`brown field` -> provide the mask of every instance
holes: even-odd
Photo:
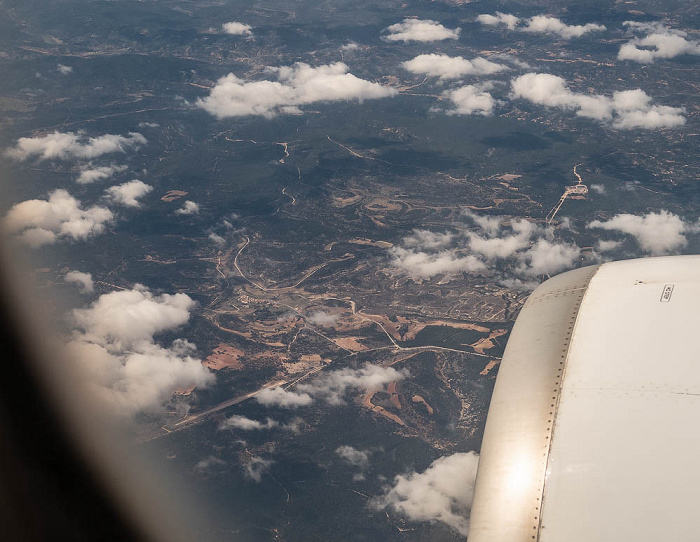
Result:
[[[494,341],[496,338],[506,334],[508,330],[502,329],[498,329],[491,332],[488,337],[485,337],[480,339],[474,343],[469,345],[477,352],[482,354],[486,353],[484,351],[492,348],[495,346]]]
[[[165,195],[161,197],[161,200],[165,202],[171,202],[180,198],[187,195],[189,192],[178,190],[168,190]]]
[[[389,248],[394,247],[392,243],[385,241],[374,241],[370,239],[366,238],[353,238],[348,241],[349,243],[354,244],[362,245],[373,246],[381,248]]]
[[[190,386],[192,387],[184,388],[176,388],[173,392],[174,395],[187,396],[188,396],[192,393],[195,388],[195,386]]]
[[[240,358],[244,356],[244,352],[238,348],[221,342],[206,359],[202,363],[203,365],[212,370],[220,370],[226,368],[238,370],[243,368]]]
[[[489,374],[489,373],[499,362],[499,360],[491,360],[480,373],[480,374],[485,376]]]
[[[390,401],[399,411],[402,407],[399,396],[398,395],[396,382],[390,382],[387,387],[387,391],[390,395]]]
[[[358,341],[359,337],[348,337],[346,338],[337,338],[333,340],[337,345],[348,350],[355,351],[361,351],[369,349],[367,346],[362,344]]]

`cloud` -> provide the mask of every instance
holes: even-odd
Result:
[[[120,173],[125,171],[129,168],[123,165],[119,166],[115,165],[94,167],[90,164],[80,169],[81,170],[80,174],[76,180],[77,184],[88,184],[111,177],[116,173]]]
[[[307,316],[306,321],[314,325],[325,327],[330,327],[334,325],[339,319],[339,315],[335,314],[328,313],[323,311],[316,311]]]
[[[580,259],[586,256],[576,244],[560,240],[554,241],[555,228],[542,226],[528,220],[494,216],[482,216],[468,210],[462,214],[469,221],[456,233],[446,232],[442,234],[416,229],[411,236],[404,238],[403,243],[389,249],[392,266],[415,279],[427,279],[442,273],[450,274],[461,271],[474,272],[487,275],[501,275],[499,283],[519,289],[531,289],[538,284],[533,279],[540,275],[549,275],[576,266]],[[565,230],[561,225],[559,231]]]
[[[226,465],[225,461],[215,456],[209,456],[209,457],[199,461],[194,467],[194,470],[199,473],[203,473],[208,471],[215,467],[220,466]]]
[[[472,503],[479,456],[472,452],[467,453],[458,453],[437,459],[423,472],[415,472],[394,477],[393,486],[386,488],[385,494],[371,502],[376,509],[390,508],[412,521],[421,522],[443,522],[463,536],[468,534],[468,512]]]
[[[506,26],[509,30],[514,30],[520,21],[520,18],[514,15],[496,11],[495,15],[485,14],[481,14],[475,19],[480,23],[484,25],[495,26],[502,24]]]
[[[175,210],[175,214],[186,215],[198,214],[199,210],[199,205],[193,201],[187,200],[184,203],[182,208]]]
[[[581,255],[581,249],[574,244],[563,242],[554,242],[543,238],[553,236],[553,231],[523,219],[511,220],[509,225],[494,217],[481,217],[470,211],[464,214],[473,221],[482,229],[481,233],[471,231],[466,233],[469,249],[483,257],[488,261],[499,260],[510,261],[512,265],[509,272],[528,277],[553,274],[573,267]]]
[[[413,233],[402,240],[402,245],[392,247],[389,251],[392,268],[415,279],[428,279],[440,274],[454,274],[465,271],[470,272],[480,271],[486,269],[485,264],[472,255],[465,255],[455,248],[448,248],[454,243],[455,235],[449,232],[439,233],[415,229]]]
[[[39,160],[54,159],[66,160],[78,158],[91,159],[106,154],[122,152],[129,148],[137,148],[147,143],[146,139],[139,133],[131,132],[127,136],[113,135],[109,134],[96,137],[89,137],[81,133],[63,133],[55,131],[44,136],[32,137],[25,137],[18,139],[16,146],[6,151],[7,156],[19,160],[25,160],[33,156],[38,156]]]
[[[390,382],[402,380],[410,374],[405,370],[399,371],[391,367],[383,367],[367,363],[360,369],[346,368],[329,372],[316,378],[307,384],[301,384],[297,386],[298,390],[315,398],[319,398],[332,405],[344,404],[343,397],[349,390],[356,389],[366,390],[371,389],[380,389]]]
[[[502,217],[493,217],[486,215],[479,215],[466,208],[462,214],[475,223],[488,235],[492,237],[497,235],[501,229]]]
[[[571,92],[564,79],[555,75],[539,73],[529,73],[512,80],[512,97],[524,99],[537,104],[576,111],[576,115],[611,123],[614,128],[623,129],[646,129],[669,128],[685,125],[686,120],[682,115],[684,109],[666,106],[653,105],[649,96],[642,90],[617,91],[610,97]]]
[[[337,455],[352,465],[363,469],[367,467],[369,463],[370,452],[360,450],[348,445],[344,445],[337,448],[335,452]]]
[[[360,48],[360,47],[357,43],[353,42],[348,42],[340,47],[341,52],[345,53],[349,52],[354,51]]]
[[[268,417],[265,423],[238,415],[234,415],[224,420],[219,426],[220,430],[232,428],[249,431],[252,430],[264,430],[276,428],[280,426],[280,423]]]
[[[28,200],[14,205],[7,214],[4,220],[4,225],[9,233],[18,235],[21,240],[34,248],[54,243],[61,239],[78,240],[84,240],[102,232],[107,224],[113,220],[113,213],[105,207],[95,206],[83,209],[81,202],[74,198],[66,190],[60,189],[50,193],[48,200]]]
[[[455,274],[463,271],[474,272],[486,270],[485,264],[472,255],[460,255],[456,249],[447,249],[432,253],[399,247],[393,247],[390,251],[391,263],[394,268],[414,278],[421,279],[429,279],[438,274]]]
[[[262,475],[268,473],[274,461],[254,456],[243,464],[244,476],[248,479],[258,483],[262,480]]]
[[[682,31],[669,28],[660,23],[643,23],[632,21],[626,21],[622,23],[633,32],[647,34],[642,37],[636,37],[621,46],[618,55],[618,60],[630,60],[645,64],[652,63],[657,59],[670,59],[685,54],[700,55],[700,41],[687,39],[687,33]]]
[[[282,424],[268,417],[264,423],[262,422],[238,415],[234,415],[226,419],[220,423],[219,430],[231,429],[233,428],[245,431],[260,431],[264,430],[279,429],[299,433],[301,424],[303,423],[303,419],[299,418],[295,418],[288,424]]]
[[[140,202],[137,200],[153,190],[153,187],[139,180],[136,179],[119,185],[110,187],[106,191],[107,196],[114,202],[129,207],[140,207]]]
[[[402,67],[411,73],[428,75],[442,79],[457,79],[467,75],[489,75],[510,69],[507,66],[489,61],[483,58],[479,57],[469,60],[460,56],[456,57],[452,57],[442,54],[423,54],[417,56],[411,60],[402,63]]]
[[[522,263],[520,270],[522,274],[535,276],[542,275],[552,275],[573,267],[575,263],[581,256],[581,249],[576,245],[565,243],[554,243],[542,238],[537,240],[533,246],[521,256]]]
[[[136,285],[133,289],[115,291],[102,295],[86,309],[75,309],[72,313],[72,318],[81,333],[81,339],[97,344],[112,345],[125,349],[138,345],[145,341],[150,342],[155,334],[168,330],[176,329],[189,321],[189,312],[196,304],[187,294],[164,294],[159,296],[153,295],[146,286]]]
[[[527,25],[521,29],[523,32],[553,34],[565,39],[569,39],[579,37],[591,32],[598,32],[606,30],[605,26],[600,24],[588,23],[584,25],[567,25],[557,18],[542,15],[538,15],[528,19]]]
[[[436,21],[432,20],[423,20],[406,18],[401,23],[397,23],[386,28],[383,32],[389,32],[381,38],[386,41],[393,42],[401,41],[406,42],[412,41],[427,42],[438,41],[448,39],[458,39],[461,29],[448,29]]]
[[[608,240],[599,240],[597,243],[597,250],[602,253],[611,251],[617,248],[622,244],[620,241]]]
[[[276,73],[278,81],[267,80],[247,82],[237,78],[232,72],[218,80],[208,97],[198,99],[195,104],[218,118],[255,115],[270,117],[280,114],[301,114],[300,106],[318,102],[327,102],[375,99],[393,96],[397,93],[395,89],[361,79],[348,72],[348,66],[341,62],[314,67],[304,63],[297,63],[290,67],[268,68],[269,72]]]
[[[449,115],[468,115],[477,114],[485,116],[491,116],[497,101],[486,91],[493,87],[489,83],[476,85],[469,85],[453,90],[443,92],[443,96],[448,97],[452,102],[455,108],[445,111]]]
[[[292,409],[309,405],[313,402],[313,398],[309,394],[292,392],[288,391],[281,387],[269,388],[262,391],[255,396],[255,400],[259,403],[266,406],[275,406],[283,408]]]
[[[588,187],[594,192],[601,195],[605,195],[607,192],[605,186],[602,184],[592,184]]]
[[[525,220],[516,220],[511,223],[510,228],[513,233],[512,235],[500,236],[499,229],[494,230],[491,222],[482,222],[487,228],[484,235],[473,232],[467,233],[468,244],[470,249],[474,252],[483,256],[488,260],[509,258],[518,252],[530,246],[531,239],[538,231],[538,227],[534,224]],[[478,217],[474,220],[480,220],[485,217]]]
[[[380,389],[390,382],[405,379],[408,375],[408,371],[398,371],[390,367],[386,368],[368,363],[360,369],[346,368],[329,372],[313,379],[310,383],[297,385],[297,392],[291,392],[280,387],[263,390],[254,397],[256,401],[267,406],[278,406],[284,408],[295,408],[309,405],[315,400],[322,400],[332,405],[344,404],[344,395],[349,391],[355,389]]]
[[[605,26],[600,24],[590,23],[583,25],[568,25],[559,19],[551,16],[539,15],[526,19],[522,19],[511,14],[496,12],[495,15],[482,14],[477,17],[477,21],[484,25],[496,26],[499,25],[504,25],[510,30],[519,30],[524,32],[556,35],[564,39],[570,39],[580,37],[591,32],[597,32],[606,30]],[[524,22],[524,26],[519,25]]]
[[[252,35],[252,27],[246,24],[238,22],[226,22],[222,26],[224,33],[232,35],[239,35],[248,36]]]
[[[215,233],[210,233],[208,237],[208,239],[217,245],[222,246],[224,245],[226,241],[225,238]]]
[[[90,294],[94,292],[94,285],[92,275],[88,273],[77,271],[69,271],[64,277],[65,282],[74,284],[78,285],[82,293]]]
[[[403,238],[402,243],[404,246],[413,247],[418,247],[422,249],[435,249],[450,246],[455,236],[449,232],[442,233],[426,230],[414,229],[411,235]]]
[[[684,234],[694,232],[695,228],[676,215],[664,210],[656,212],[651,212],[643,216],[639,216],[625,213],[616,215],[607,221],[596,220],[589,223],[586,228],[596,228],[624,233],[634,237],[642,250],[653,255],[661,255],[674,252],[686,246],[688,241]]]
[[[161,410],[176,389],[207,386],[215,380],[213,374],[203,366],[200,359],[193,357],[197,347],[183,339],[176,339],[167,347],[155,342],[154,336],[165,331],[172,331],[187,323],[195,302],[185,294],[154,295],[145,286],[137,285],[133,289],[117,291],[102,295],[87,308],[73,310],[69,316],[75,329],[68,344],[68,350],[84,372],[89,390],[110,406],[114,412],[129,418],[138,412]]]
[[[67,75],[73,72],[73,68],[69,66],[65,65],[59,63],[57,66],[57,70],[63,75]]]

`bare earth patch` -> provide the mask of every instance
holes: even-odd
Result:
[[[161,197],[161,200],[165,202],[170,202],[178,199],[188,194],[188,192],[179,190],[168,190],[165,195]]]
[[[239,370],[243,368],[243,366],[239,359],[244,355],[243,351],[233,346],[222,343],[221,342],[206,359],[201,363],[206,367],[212,370],[220,370],[225,368],[229,368]]]

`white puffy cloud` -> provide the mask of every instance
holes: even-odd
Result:
[[[232,35],[239,35],[248,36],[252,35],[252,27],[246,24],[238,22],[226,22],[222,26],[224,33]]]
[[[102,295],[86,309],[75,309],[72,313],[72,318],[81,333],[81,339],[98,344],[116,345],[120,348],[128,348],[146,341],[151,341],[155,334],[182,326],[189,321],[189,312],[196,304],[187,294],[165,294],[157,296],[141,285],[136,285],[133,289],[116,291]]]
[[[474,272],[485,270],[486,265],[473,255],[462,255],[455,249],[446,249],[435,252],[428,252],[400,247],[391,247],[390,252],[392,267],[414,278],[421,279],[428,279],[439,274],[455,274],[463,271]]]
[[[492,84],[486,83],[487,84],[467,85],[460,88],[443,92],[443,96],[450,99],[454,107],[445,112],[449,115],[468,115],[477,114],[487,116],[491,116],[497,101],[486,91],[492,88]]]
[[[352,465],[363,469],[367,467],[369,463],[370,452],[368,451],[359,450],[349,445],[344,445],[337,448],[335,452],[337,455]]]
[[[462,214],[475,223],[489,236],[495,236],[500,232],[502,221],[502,217],[493,217],[486,215],[479,215],[468,209],[465,209]]]
[[[461,29],[448,29],[436,21],[432,20],[423,20],[406,18],[402,22],[391,25],[384,30],[387,34],[383,36],[383,40],[391,42],[395,42],[400,41],[407,42],[411,41],[426,42],[438,41],[448,39],[458,39]]]
[[[522,19],[511,14],[496,12],[495,15],[486,14],[482,14],[477,17],[477,21],[482,24],[491,26],[504,25],[511,30],[518,30],[531,33],[540,33],[556,35],[564,39],[570,39],[582,36],[591,32],[597,32],[606,30],[605,26],[600,24],[590,23],[583,25],[569,25],[557,18],[544,15],[539,15],[526,19]],[[525,25],[521,25],[524,21]]]
[[[467,75],[489,75],[510,69],[507,66],[493,62],[480,57],[469,60],[460,56],[452,57],[442,54],[423,54],[417,56],[411,60],[402,63],[402,67],[411,73],[433,76],[444,80],[449,79],[457,79]]]
[[[396,476],[391,487],[386,488],[386,494],[372,501],[376,509],[390,508],[412,521],[421,522],[440,522],[444,523],[464,536],[468,534],[468,513],[472,503],[478,462],[479,458],[474,452],[458,453],[435,460],[425,471]]]
[[[532,247],[521,255],[522,264],[520,270],[523,274],[535,276],[540,275],[552,275],[573,267],[575,263],[581,256],[581,249],[576,245],[565,243],[555,243],[543,238],[539,238]]]
[[[4,224],[8,232],[17,235],[30,246],[35,247],[54,243],[61,239],[78,240],[83,240],[102,232],[107,224],[113,220],[113,213],[105,207],[95,206],[83,209],[81,202],[74,198],[66,190],[60,189],[50,193],[48,200],[28,200],[14,205],[7,214],[4,220]]]
[[[360,369],[346,368],[329,372],[315,378],[311,382],[297,386],[297,392],[288,391],[281,387],[266,389],[255,396],[256,401],[267,406],[278,406],[284,408],[295,408],[309,405],[316,399],[324,401],[332,405],[344,404],[344,395],[349,391],[355,389],[380,389],[390,382],[405,379],[408,375],[408,371],[398,371],[390,367],[386,368],[368,363]]]
[[[630,60],[645,64],[652,63],[657,59],[669,59],[685,54],[700,55],[700,41],[687,39],[687,32],[669,28],[660,23],[643,23],[632,21],[623,22],[632,32],[646,34],[641,37],[636,37],[621,46],[617,56],[619,60]]]
[[[225,244],[226,240],[222,236],[215,233],[210,233],[208,237],[208,239],[218,246],[222,246]]]
[[[82,168],[80,174],[76,180],[77,184],[90,184],[97,181],[109,178],[115,174],[125,171],[129,168],[123,165],[120,166],[116,165],[94,167],[90,164]]]
[[[232,73],[219,79],[207,98],[199,98],[195,104],[218,118],[255,115],[270,117],[280,114],[301,114],[300,106],[318,102],[324,102],[375,99],[392,96],[398,93],[395,89],[365,80],[348,73],[348,66],[341,62],[314,67],[304,63],[297,63],[291,67],[269,68],[269,71],[277,74],[278,81],[263,80],[247,82],[238,78]]]
[[[404,370],[398,371],[391,367],[383,367],[367,363],[360,369],[346,368],[328,372],[314,379],[310,383],[297,385],[297,389],[301,392],[306,393],[315,398],[319,398],[333,405],[343,404],[343,397],[347,391],[354,389],[380,389],[390,382],[402,380],[408,376],[408,372]]]
[[[494,15],[488,14],[480,14],[476,20],[483,25],[496,26],[502,24],[506,26],[509,30],[514,30],[520,21],[520,18],[514,15],[496,11]]]
[[[73,72],[73,68],[69,66],[65,65],[59,63],[57,66],[57,70],[63,75],[67,75]]]
[[[553,274],[573,267],[581,255],[581,249],[576,245],[559,241],[555,242],[544,238],[554,235],[552,229],[543,227],[523,219],[513,220],[507,225],[501,220],[494,217],[482,217],[470,212],[464,214],[481,228],[481,233],[470,231],[465,234],[471,251],[480,255],[488,261],[497,260],[509,261],[511,265],[510,272],[527,277]]]
[[[254,430],[264,430],[278,428],[280,423],[268,417],[265,423],[242,416],[238,415],[234,415],[224,420],[219,426],[219,429],[227,429],[232,428],[249,431]]]
[[[653,255],[661,255],[674,252],[686,246],[688,241],[685,234],[693,232],[695,228],[676,215],[664,210],[640,216],[625,213],[616,215],[607,221],[596,220],[589,223],[586,228],[596,228],[624,233],[634,237],[642,250]]]
[[[136,148],[147,143],[146,139],[139,133],[132,132],[125,136],[108,134],[96,137],[89,137],[81,133],[63,133],[56,131],[43,136],[19,138],[15,147],[5,152],[9,157],[19,160],[25,160],[33,156],[38,156],[39,160],[54,159],[66,160],[78,158],[91,159],[106,154],[122,152],[129,148]]]
[[[268,473],[274,461],[261,458],[261,457],[254,456],[243,463],[243,468],[245,477],[257,483],[261,482],[262,475]]]
[[[325,327],[329,327],[334,325],[339,319],[339,315],[330,313],[323,311],[316,311],[307,316],[306,321],[314,325]]]
[[[653,105],[649,96],[640,89],[614,92],[612,97],[600,95],[589,95],[571,91],[563,78],[551,74],[529,73],[512,80],[512,97],[525,99],[534,103],[557,108],[574,110],[578,116],[595,119],[604,122],[610,122],[615,129],[647,129],[670,128],[684,125],[686,121],[681,108]]]
[[[602,253],[611,251],[617,248],[622,244],[620,241],[608,240],[599,240],[596,245],[597,250]]]
[[[268,417],[265,422],[262,422],[238,415],[233,415],[220,423],[219,430],[232,429],[237,429],[245,431],[257,431],[277,429],[298,433],[300,426],[304,421],[300,418],[294,418],[289,424],[282,424]]]
[[[606,30],[605,26],[600,24],[588,23],[584,25],[567,25],[557,18],[542,15],[538,15],[527,20],[527,25],[522,28],[523,32],[553,34],[565,39],[569,39],[582,36],[591,32],[598,32]]]
[[[79,287],[81,292],[89,294],[94,292],[94,283],[91,275],[92,274],[78,271],[70,271],[65,274],[64,278],[65,282],[75,284]]]
[[[201,360],[193,357],[197,347],[185,340],[177,339],[168,347],[158,344],[153,337],[158,333],[173,330],[187,322],[195,302],[185,294],[153,295],[145,286],[137,285],[132,289],[117,291],[102,295],[87,308],[72,310],[71,317],[75,330],[68,344],[68,351],[83,371],[90,391],[104,401],[118,414],[129,417],[138,412],[160,410],[177,388],[205,387],[213,382],[214,375],[201,364]]]
[[[140,205],[139,199],[153,190],[153,187],[139,180],[136,179],[119,185],[110,187],[106,191],[107,196],[114,202],[129,207],[139,207]]]
[[[529,247],[531,239],[540,229],[534,224],[525,220],[516,220],[511,223],[511,235],[500,236],[498,229],[494,230],[492,223],[488,222],[483,224],[486,226],[485,235],[481,235],[475,232],[468,232],[467,235],[469,247],[472,251],[483,256],[488,260],[509,258],[525,248]],[[475,220],[482,219],[486,217],[480,217]]]
[[[594,192],[601,195],[604,195],[608,192],[603,184],[597,184],[593,183],[588,187]]]
[[[423,230],[416,230],[413,235],[404,239],[404,243],[389,250],[393,266],[416,279],[430,278],[441,273],[453,273],[459,271],[474,271],[487,274],[496,273],[503,275],[502,284],[511,284],[519,289],[530,289],[536,285],[532,277],[552,274],[574,266],[582,256],[581,249],[574,244],[562,241],[552,241],[545,239],[554,237],[554,228],[544,227],[528,220],[503,217],[482,216],[470,211],[464,211],[463,216],[474,225],[456,234],[448,233],[431,235]],[[440,243],[433,241],[443,235],[444,241]],[[456,243],[459,248],[445,248]],[[427,240],[424,244],[420,244],[421,239]],[[520,277],[524,277],[527,282],[523,282]],[[495,262],[501,262],[497,268]]]
[[[187,200],[183,203],[183,207],[175,211],[176,214],[184,215],[188,215],[197,214],[199,211],[199,205],[193,201]]]
[[[266,406],[274,406],[291,409],[309,405],[313,402],[313,398],[308,393],[298,393],[286,390],[282,387],[266,388],[255,396],[255,400],[259,403]]]
[[[413,247],[418,247],[422,249],[436,249],[446,247],[452,243],[454,236],[452,233],[448,232],[442,233],[436,232],[432,232],[428,230],[414,229],[412,234],[403,238],[402,243],[404,246]]]
[[[455,235],[449,232],[441,233],[415,229],[412,234],[404,238],[401,246],[395,246],[389,249],[391,264],[394,269],[415,279],[429,279],[436,275],[443,274],[455,274],[463,271],[472,272],[484,270],[486,266],[482,262],[472,255],[466,255],[457,249],[449,247],[454,242]]]

